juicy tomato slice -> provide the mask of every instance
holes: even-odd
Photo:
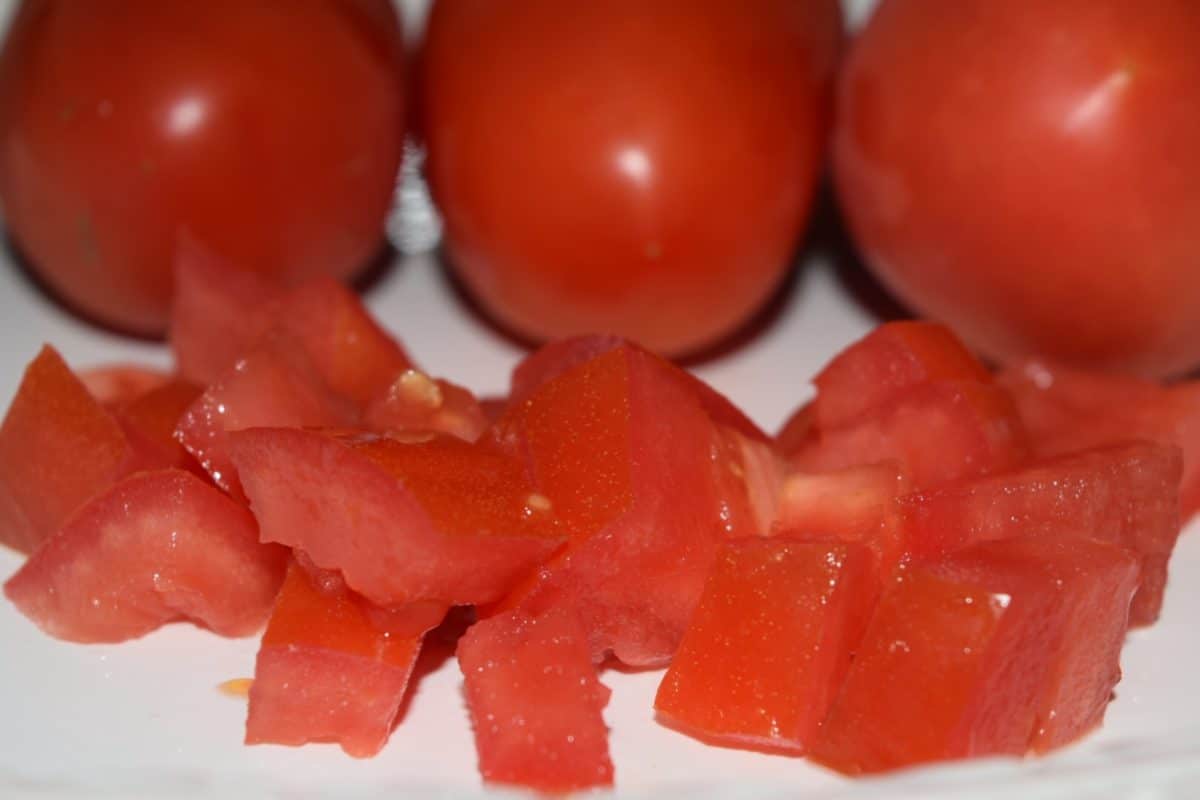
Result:
[[[997,754],[1023,755],[1032,744],[1080,735],[1100,718],[1119,674],[1118,657],[1127,626],[1128,604],[1137,580],[1137,560],[1124,549],[1086,539],[1032,539],[985,542],[930,564],[908,567],[887,587],[857,649],[853,663],[814,748],[815,759],[848,774],[879,772],[931,761]],[[1042,740],[1037,733],[1058,718],[1074,721]]]
[[[1107,446],[1034,462],[1020,468],[905,496],[898,503],[906,545],[915,558],[929,560],[980,541],[1029,536],[1059,537],[1077,535],[1124,546],[1138,555],[1142,565],[1140,585],[1129,614],[1133,625],[1148,625],[1158,618],[1166,582],[1166,565],[1180,531],[1178,488],[1182,465],[1179,449],[1146,442]]]
[[[292,561],[277,598],[257,656],[246,725],[246,742],[297,745],[313,742],[337,742],[349,756],[369,757],[381,751],[392,729],[422,645],[424,633],[444,618],[446,607],[387,610],[378,608],[351,592],[336,574],[303,567]]]
[[[895,462],[885,462],[820,473],[791,471],[783,481],[779,501],[779,514],[771,535],[814,541],[862,543],[871,550],[881,577],[889,576],[907,553],[895,500],[907,492],[908,479]]]
[[[68,516],[93,496],[133,469],[146,466],[143,452],[134,446],[117,419],[94,398],[54,349],[47,344],[27,367],[0,429],[0,543],[29,553],[61,526]]]
[[[328,389],[302,351],[298,351],[284,337],[267,337],[257,345],[205,391],[182,416],[178,425],[179,440],[204,468],[218,486],[241,499],[244,495],[229,450],[229,434],[235,431],[258,426],[330,427],[351,424],[356,420],[353,409]]]
[[[556,609],[536,618],[510,613],[491,617],[472,626],[458,644],[458,661],[464,677],[464,692],[474,731],[480,770],[486,782],[526,787],[553,794],[612,785],[613,773],[602,710],[608,701],[610,691],[599,682],[591,660],[586,629],[565,609]]]
[[[671,724],[710,743],[801,753],[812,743],[849,666],[851,653],[864,629],[879,586],[871,553],[858,544],[805,543],[777,538],[729,543],[723,548],[706,582],[701,599],[657,693],[654,708]]]
[[[912,387],[925,383],[944,381],[974,381],[989,384],[993,379],[985,366],[975,357],[949,328],[937,323],[922,321],[898,321],[881,325],[832,359],[814,379],[817,390],[814,413],[817,425],[826,428],[844,425],[869,412],[881,408],[903,396]]]
[[[80,642],[116,642],[142,636],[167,622],[189,619],[227,637],[254,633],[266,619],[283,576],[287,553],[281,548],[259,543],[256,522],[248,510],[189,472],[171,469],[136,473],[120,481],[84,505],[64,527],[37,549],[3,589],[18,609],[53,637]]]
[[[1011,392],[1039,453],[1050,455],[1135,439],[1146,439],[1179,446],[1183,453],[1183,475],[1181,479],[1180,500],[1185,521],[1200,509],[1200,381],[1188,381],[1166,386],[1148,380],[1070,369],[1043,361],[1029,360],[1002,371],[997,380]]]
[[[600,661],[609,651],[626,664],[644,666],[665,664],[677,647],[721,540],[765,532],[757,529],[729,530],[730,523],[752,524],[758,518],[747,482],[746,463],[728,463],[720,426],[710,417],[691,380],[677,367],[641,349],[623,344],[557,375],[520,403],[512,404],[493,432],[500,445],[527,458],[537,487],[554,501],[556,522],[570,539],[566,548],[500,604],[499,609],[520,608],[535,616],[559,604],[576,611],[590,635],[593,657]]]
[[[256,428],[231,434],[232,458],[262,529],[263,540],[282,543],[306,553],[318,567],[338,571],[352,589],[383,606],[431,600],[455,605],[494,602],[562,544],[548,518],[554,506],[527,481],[522,464],[495,450],[442,436],[406,443],[370,434],[353,433],[342,437],[291,428]]]
[[[1028,458],[1028,438],[1009,395],[1002,389],[982,383],[947,381],[917,385],[885,408],[838,428],[819,428],[815,439],[791,455],[792,466],[805,471],[824,471],[891,460],[899,463],[917,489],[1013,466]]]

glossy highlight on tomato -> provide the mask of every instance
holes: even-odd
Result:
[[[391,200],[405,128],[402,45],[398,22],[390,4],[376,0],[298,0],[284,4],[257,0],[215,0],[201,4],[129,0],[100,4],[53,0],[26,0],[16,12],[0,61],[0,191],[8,232],[28,258],[34,272],[70,306],[106,324],[140,334],[161,334],[166,325],[175,248],[187,237],[241,268],[293,282],[322,273],[346,279],[363,268],[383,243],[383,220]]]
[[[974,348],[999,361],[1040,354],[1071,365],[1165,376],[1200,366],[1200,148],[1200,105],[1193,101],[1200,91],[1200,6],[1187,0],[1141,3],[1134,0],[1011,0],[884,0],[852,48],[842,70],[833,147],[836,184],[851,230],[872,270],[914,310],[949,324]]]
[[[830,82],[840,42],[840,6],[832,0],[797,0],[571,3],[554,0],[453,0],[433,6],[422,63],[421,111],[430,186],[445,219],[449,260],[468,289],[504,327],[535,340],[592,332],[621,334],[663,354],[678,355],[711,345],[754,314],[782,279],[807,217],[823,156]]]

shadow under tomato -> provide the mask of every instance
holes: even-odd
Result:
[[[32,288],[78,320],[96,329],[140,341],[151,342],[161,342],[165,340],[165,333],[157,336],[130,330],[101,319],[74,304],[43,279],[22,246],[5,230],[0,236],[0,246],[19,278]],[[348,285],[360,294],[365,295],[400,268],[403,261],[391,243],[385,240]]]

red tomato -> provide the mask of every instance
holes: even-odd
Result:
[[[1200,5],[1183,0],[1147,4],[1130,0],[1011,0],[884,0],[855,45],[842,74],[833,149],[837,186],[853,232],[876,274],[917,311],[950,323],[973,347],[1001,361],[1039,352],[1076,365],[1166,375],[1200,364],[1200,111],[1200,90]]]
[[[621,334],[670,355],[696,350],[726,335],[762,305],[783,275],[809,210],[827,128],[826,98],[840,38],[839,5],[831,0],[798,0],[566,3],[555,0],[457,0],[433,6],[423,63],[422,110],[431,188],[445,218],[450,259],[468,288],[502,324],[533,340],[596,331]]]
[[[391,6],[378,0],[298,0],[285,4],[253,0],[214,0],[203,5],[136,0],[98,4],[53,0],[28,0],[16,15],[0,65],[0,190],[10,231],[47,284],[73,306],[106,323],[138,333],[161,334],[167,321],[173,250],[185,234],[231,262],[291,281],[325,272],[344,279],[363,266],[379,246],[401,152],[404,124],[400,35]]]

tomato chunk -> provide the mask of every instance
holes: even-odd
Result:
[[[173,290],[168,337],[181,377],[201,385],[207,385],[217,380],[250,350],[271,324],[271,318],[265,310],[283,291],[282,286],[250,270],[237,269],[206,249],[190,237],[184,236],[176,243]]]
[[[172,376],[160,370],[129,364],[119,364],[96,367],[81,370],[76,374],[88,391],[99,403],[109,408],[119,407],[135,398],[161,386],[171,380]]]
[[[790,472],[783,481],[779,501],[780,510],[771,534],[810,541],[855,542],[863,544],[871,550],[881,578],[890,575],[907,552],[895,500],[907,492],[908,479],[895,462],[885,462],[820,473]]]
[[[47,344],[27,367],[19,388],[0,427],[0,543],[29,553],[63,524],[67,517],[86,501],[129,472],[149,465],[145,452],[133,445],[118,420],[91,395],[54,349]]]
[[[950,329],[941,324],[924,321],[898,321],[884,324],[834,357],[813,380],[818,390],[813,409],[816,424],[823,429],[849,424],[868,413],[885,407],[903,397],[913,387],[926,383],[945,381],[991,383],[992,377],[982,363],[973,355]]]
[[[232,432],[257,426],[335,427],[354,423],[354,411],[331,392],[316,373],[307,357],[282,338],[269,338],[262,341],[202,394],[179,420],[179,439],[219,486],[240,499],[244,494],[229,451],[229,437]]]
[[[1028,457],[1028,444],[1023,426],[1005,390],[978,382],[944,382],[919,384],[885,408],[838,428],[818,428],[816,437],[790,457],[792,465],[801,470],[823,471],[882,461],[898,461],[916,488],[932,486],[959,478],[986,473],[1016,465]]]
[[[283,428],[257,428],[231,434],[232,455],[265,539],[300,549],[322,568],[339,571],[351,588],[383,606],[431,600],[453,604],[485,603],[498,598],[562,544],[548,518],[554,505],[529,484],[521,463],[491,448],[441,436],[410,444],[367,434],[338,438],[324,433]]]
[[[189,472],[171,469],[136,473],[124,479],[83,506],[62,529],[40,546],[3,589],[20,611],[53,637],[80,642],[117,642],[142,636],[166,623],[187,618],[227,637],[253,634],[266,619],[283,575],[287,555],[282,548],[260,544],[254,519],[246,509]]]
[[[1189,381],[1166,386],[1148,380],[1075,370],[1037,360],[1030,360],[1010,367],[999,374],[998,381],[1010,390],[1040,455],[1054,455],[1134,439],[1145,439],[1178,446],[1183,451],[1183,475],[1181,480],[1180,499],[1184,520],[1190,518],[1200,507],[1200,381]]]
[[[909,495],[898,501],[907,547],[916,558],[930,559],[980,541],[1038,535],[1054,537],[1082,536],[1123,546],[1139,555],[1142,565],[1140,584],[1130,613],[1131,625],[1146,625],[1158,618],[1165,588],[1167,563],[1180,531],[1178,488],[1182,467],[1179,449],[1148,442],[1113,445],[1039,461],[1018,469]]]
[[[446,380],[433,378],[415,369],[406,369],[397,376],[382,394],[368,403],[364,415],[364,424],[371,429],[382,431],[431,431],[444,433],[469,442],[477,441],[489,424],[478,401],[470,391]]]
[[[882,596],[860,644],[845,682],[824,724],[813,755],[821,761],[845,773],[877,772],[930,761],[996,754],[1022,755],[1032,746],[1050,746],[1080,735],[1099,720],[1119,676],[1118,659],[1138,570],[1136,558],[1123,548],[1084,539],[1033,538],[982,543],[929,564],[913,566],[899,573]]]
[[[711,743],[802,753],[810,746],[843,679],[874,602],[878,582],[871,554],[861,545],[808,543],[778,539],[733,542],[724,547],[706,582],[703,595],[656,695],[655,708],[668,722]]]
[[[557,608],[535,619],[511,613],[495,616],[472,626],[458,644],[458,659],[465,681],[465,695],[474,731],[480,770],[486,782],[517,785],[546,792],[559,793],[612,785],[613,774],[602,711],[609,699],[609,690],[598,681],[590,656],[586,631],[569,612]]]
[[[443,618],[446,607],[421,607],[388,613],[349,591],[337,574],[305,569],[293,560],[276,601],[256,659],[255,676],[250,693],[245,739],[247,744],[273,743],[297,746],[310,742],[337,742],[349,756],[370,757],[384,748],[403,698],[426,631]]]
[[[576,612],[589,633],[593,657],[599,661],[609,651],[626,664],[644,666],[665,664],[676,649],[721,541],[729,537],[756,535],[762,530],[729,530],[727,523],[758,519],[746,481],[745,463],[729,463],[721,432],[681,370],[658,357],[628,345],[621,344],[548,380],[523,402],[512,405],[493,433],[503,446],[527,458],[538,490],[554,501],[555,521],[568,537],[568,547],[502,603],[501,608],[520,608],[533,617],[560,605]]]

